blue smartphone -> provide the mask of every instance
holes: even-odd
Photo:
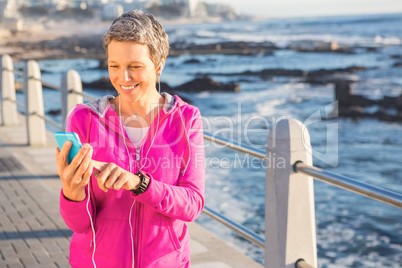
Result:
[[[82,146],[81,142],[77,133],[71,132],[56,132],[55,134],[55,138],[58,146],[60,150],[61,150],[63,146],[66,141],[70,141],[72,142],[72,146],[69,152],[68,157],[68,164],[70,164],[74,157],[78,152]]]

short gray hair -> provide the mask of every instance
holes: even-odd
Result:
[[[161,60],[169,54],[169,41],[168,36],[160,23],[156,20],[152,14],[138,10],[130,10],[119,17],[114,21],[109,29],[103,37],[103,44],[106,52],[111,41],[124,42],[130,42],[128,41],[136,42],[140,44],[147,45],[149,49],[151,59],[156,66],[158,66]]]

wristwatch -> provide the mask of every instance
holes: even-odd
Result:
[[[150,179],[143,174],[143,173],[139,171],[134,175],[136,175],[140,178],[141,182],[141,183],[138,189],[129,190],[133,193],[137,195],[139,195],[145,192],[147,189],[149,185],[150,181]]]

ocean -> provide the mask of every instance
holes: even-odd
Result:
[[[386,122],[372,118],[358,120],[340,117],[324,120],[335,105],[333,84],[311,84],[294,77],[266,77],[226,74],[277,68],[311,71],[359,66],[367,69],[353,73],[353,92],[369,98],[379,99],[385,96],[398,96],[402,93],[402,51],[402,14],[369,15],[281,19],[262,21],[240,21],[169,26],[166,29],[172,42],[189,42],[200,44],[233,41],[260,42],[271,42],[277,47],[272,54],[248,55],[223,55],[217,54],[169,56],[161,80],[172,86],[177,86],[207,73],[214,81],[239,83],[241,92],[182,92],[178,94],[189,99],[199,108],[203,117],[205,130],[217,136],[265,151],[269,131],[279,118],[295,118],[306,124],[310,133],[315,165],[351,178],[397,192],[402,194],[402,122]],[[314,181],[318,259],[319,267],[402,267],[402,210],[321,182]],[[263,236],[265,227],[265,170],[243,155],[206,142],[207,165],[206,178],[206,205]],[[43,60],[38,62],[44,72],[41,77],[49,83],[60,84],[60,75],[68,69],[76,69],[86,83],[107,75],[106,71],[97,69],[99,61],[94,59],[69,59],[65,60]],[[196,221],[259,262],[264,263],[264,251],[241,238],[218,223],[203,215]],[[354,49],[354,53],[313,52],[302,52],[287,48],[290,44],[305,40],[334,42]],[[45,111],[60,109],[59,93],[44,89]],[[95,96],[103,95],[102,91],[92,90],[88,94]],[[198,63],[185,63],[191,59],[198,59]]]

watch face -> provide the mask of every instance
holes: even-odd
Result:
[[[147,178],[144,174],[143,175],[140,171],[135,174],[136,175],[140,178],[141,182],[141,183],[138,189],[132,190],[133,193],[138,195],[143,193],[148,187],[150,180],[151,179]]]

